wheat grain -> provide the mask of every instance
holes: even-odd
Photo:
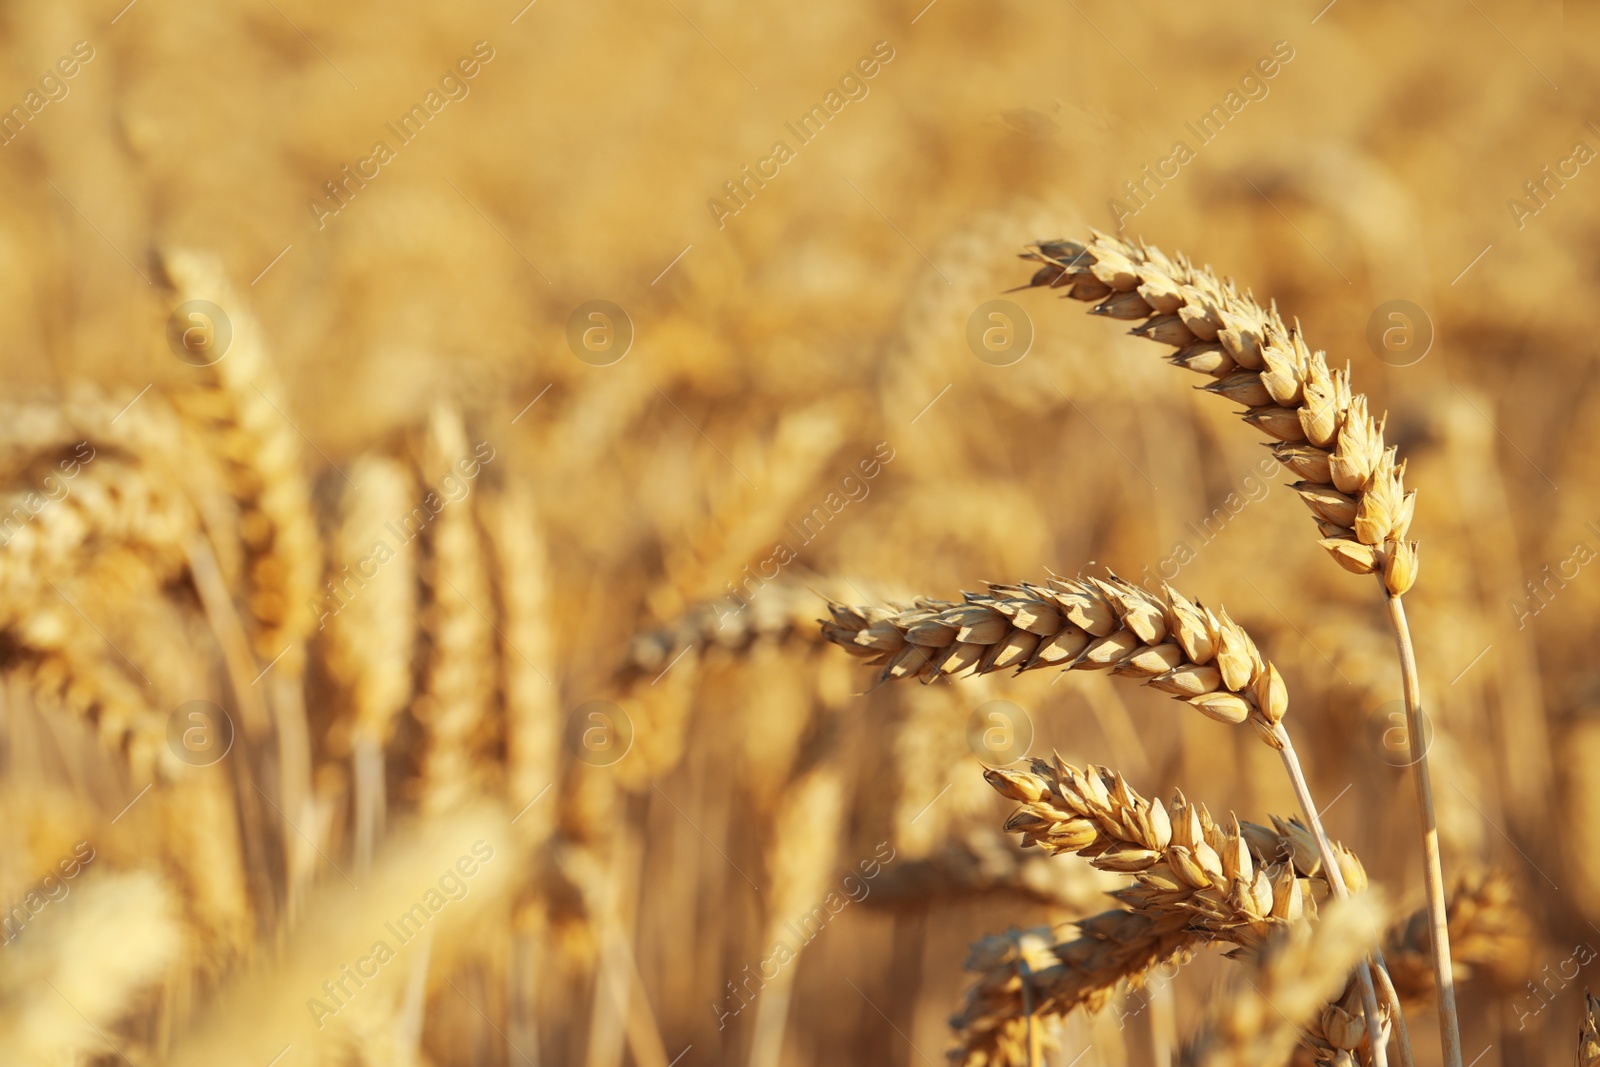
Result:
[[[1343,568],[1358,573],[1381,572],[1390,594],[1398,596],[1410,588],[1416,577],[1417,545],[1406,539],[1414,511],[1415,493],[1404,488],[1405,464],[1384,441],[1382,420],[1372,419],[1365,395],[1352,393],[1348,370],[1329,370],[1323,352],[1309,350],[1298,326],[1286,327],[1275,309],[1263,309],[1251,296],[1180,256],[1171,259],[1159,250],[1096,233],[1089,242],[1051,241],[1033,245],[1027,257],[1044,263],[1030,284],[1062,289],[1074,299],[1098,301],[1092,312],[1124,320],[1142,320],[1132,333],[1177,348],[1172,362],[1216,379],[1207,389],[1247,408],[1244,419],[1275,441],[1274,455],[1301,479],[1293,486],[1313,514],[1323,534],[1323,546]]]

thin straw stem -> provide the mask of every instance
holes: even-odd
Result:
[[[1280,722],[1273,727],[1273,733],[1294,791],[1315,841],[1334,896],[1343,899],[1350,895],[1336,856],[1325,832],[1296,753],[1284,725]],[[1375,987],[1369,966],[1363,965],[1357,971],[1362,991],[1363,1014],[1369,1038],[1373,1067],[1386,1067],[1387,1057]]]
[[[1427,753],[1421,696],[1415,654],[1401,597],[1387,596],[1389,616],[1395,633],[1402,675],[1412,767],[1422,828],[1424,869],[1430,943],[1438,992],[1440,1029],[1446,1067],[1463,1067],[1453,976],[1439,839]]]

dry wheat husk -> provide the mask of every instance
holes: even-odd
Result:
[[[830,603],[831,620],[822,623],[823,636],[870,663],[883,665],[879,681],[915,676],[930,681],[942,675],[962,677],[1007,669],[1022,671],[1052,666],[1085,670],[1110,670],[1169,693],[1212,719],[1235,724],[1249,721],[1267,744],[1281,748],[1275,731],[1288,707],[1288,695],[1280,674],[1225,611],[1214,613],[1165,586],[1159,595],[1114,577],[1052,580],[1047,584],[991,585],[987,593],[965,593],[962,604],[922,599],[909,608],[860,608]]]
[[[1358,574],[1380,572],[1391,595],[1399,596],[1412,586],[1417,572],[1417,544],[1406,539],[1415,508],[1415,492],[1404,489],[1405,464],[1384,441],[1382,420],[1371,417],[1365,395],[1352,393],[1348,370],[1329,370],[1323,353],[1309,349],[1298,326],[1286,327],[1274,307],[1265,310],[1248,294],[1180,255],[1170,258],[1158,249],[1095,233],[1089,242],[1058,240],[1034,244],[1026,257],[1044,263],[1029,284],[1059,289],[1075,299],[1096,302],[1093,312],[1138,323],[1131,332],[1178,349],[1171,361],[1215,379],[1205,388],[1247,408],[1244,419],[1276,442],[1272,449],[1282,464],[1301,478],[1293,487],[1314,515],[1323,536],[1322,545],[1342,567]]]

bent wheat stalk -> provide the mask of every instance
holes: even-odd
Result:
[[[1287,328],[1275,308],[1263,309],[1252,296],[1184,258],[1096,233],[1089,242],[1053,241],[1035,244],[1025,256],[1043,263],[1029,285],[1064,289],[1072,298],[1095,302],[1094,313],[1125,320],[1141,320],[1132,333],[1177,348],[1171,362],[1216,379],[1206,389],[1248,407],[1244,419],[1275,440],[1275,457],[1303,479],[1292,486],[1310,508],[1324,537],[1321,543],[1341,566],[1357,574],[1376,574],[1382,583],[1400,657],[1414,780],[1419,801],[1433,956],[1440,1001],[1440,1024],[1446,1067],[1462,1067],[1445,906],[1444,887],[1414,652],[1401,599],[1416,579],[1417,543],[1407,539],[1416,497],[1403,486],[1405,464],[1383,440],[1383,422],[1372,419],[1365,395],[1351,393],[1349,371],[1329,370],[1323,353],[1309,350],[1298,326]]]
[[[1141,680],[1184,701],[1211,718],[1234,725],[1250,722],[1262,740],[1279,752],[1337,895],[1348,894],[1282,719],[1288,707],[1288,692],[1277,669],[1262,657],[1253,640],[1223,611],[1215,614],[1166,586],[1160,596],[1113,576],[1107,579],[1053,579],[1046,585],[990,586],[988,594],[965,594],[964,604],[922,599],[911,609],[853,608],[830,603],[831,621],[823,623],[824,637],[883,667],[879,681],[915,675],[930,681],[943,674],[958,677],[1011,668],[1022,671],[1055,664],[1066,669],[1108,670]],[[1362,970],[1363,1008],[1372,1033],[1379,1034],[1376,989],[1369,974]],[[1374,1041],[1375,1064],[1384,1064],[1382,1037]]]

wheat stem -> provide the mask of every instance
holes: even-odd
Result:
[[[1422,827],[1424,870],[1431,951],[1438,990],[1439,1018],[1445,1065],[1449,1067],[1461,1067],[1462,1062],[1437,822],[1427,758],[1421,697],[1415,654],[1401,596],[1387,596],[1389,616],[1395,634],[1402,675],[1412,767]]]
[[[1281,757],[1329,878],[1329,883],[1335,898],[1349,898],[1349,892],[1312,797],[1300,762],[1284,726],[1281,721],[1273,727]],[[1371,970],[1381,970],[1381,963],[1375,955],[1356,971],[1362,990],[1363,1015],[1371,1041],[1373,1067],[1386,1067],[1386,1050],[1380,1023],[1381,1018]],[[1408,1063],[1411,1059],[1410,1051],[1402,1041],[1402,1059]],[[1393,1012],[1399,1017],[1398,997]]]

